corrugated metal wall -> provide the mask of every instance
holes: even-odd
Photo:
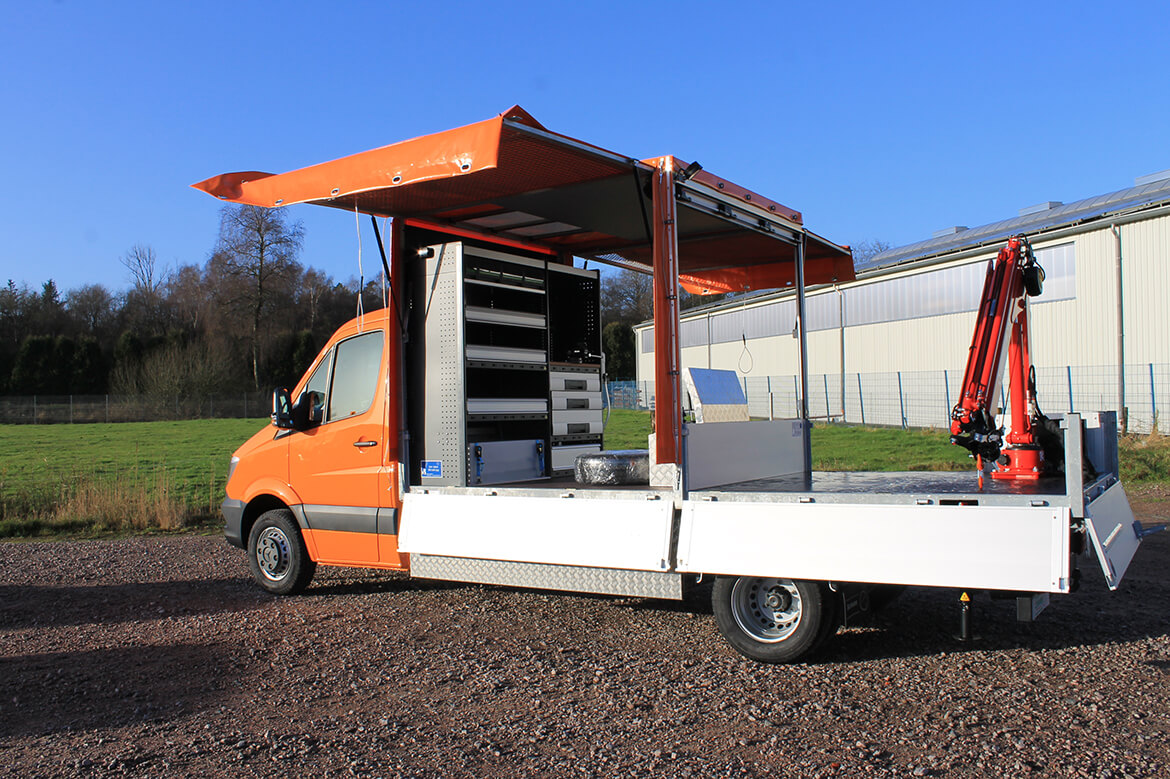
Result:
[[[845,302],[845,372],[867,374],[945,370],[962,374],[971,340],[975,313],[987,263],[996,250],[989,250],[981,256],[915,273],[903,272],[842,286]],[[1038,368],[1117,365],[1115,241],[1108,224],[1077,236],[1034,244],[1048,275],[1044,293],[1032,306],[1031,340],[1034,361]],[[774,300],[703,314],[682,323],[683,365],[733,369],[747,377],[791,374],[796,369],[796,341],[791,336],[796,309],[793,300]],[[1164,216],[1121,226],[1124,267],[1126,362],[1128,366],[1170,363],[1170,217]],[[808,296],[810,374],[841,374],[838,291],[818,289]],[[638,378],[644,380],[653,378],[652,329],[639,330]],[[711,346],[706,345],[709,317]]]

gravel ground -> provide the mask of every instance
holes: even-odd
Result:
[[[271,598],[249,582],[244,554],[215,537],[146,537],[104,541],[0,543],[0,773],[23,776],[160,775],[238,776],[337,775],[480,777],[515,776],[977,776],[1166,777],[1170,770],[1170,541],[1170,532],[1147,539],[1120,590],[1111,594],[1086,560],[1083,592],[1055,600],[1035,625],[1014,623],[1014,603],[975,599],[977,643],[956,644],[957,592],[913,589],[868,623],[843,630],[813,662],[781,668],[741,659],[721,640],[703,598],[672,603],[418,582],[396,574],[323,568],[306,595]]]

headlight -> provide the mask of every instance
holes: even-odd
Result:
[[[239,457],[233,455],[230,460],[229,467],[227,474],[227,479],[225,484],[230,481],[239,462]]]

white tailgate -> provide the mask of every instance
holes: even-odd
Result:
[[[398,542],[400,551],[430,555],[622,569],[660,571],[668,567],[673,505],[671,500],[587,498],[579,496],[571,498],[407,492],[405,496]]]
[[[1069,591],[1069,511],[1062,508],[770,503],[685,501],[678,548],[679,571],[808,579],[1045,592]]]
[[[1122,485],[1117,482],[1086,507],[1086,521],[1088,532],[1110,590],[1116,590],[1141,541],[1140,535],[1135,530],[1135,520]]]

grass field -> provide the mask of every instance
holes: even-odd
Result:
[[[268,420],[217,420],[110,424],[0,426],[0,451],[5,455],[0,465],[0,537],[64,534],[95,534],[190,527],[206,521],[216,525],[230,454]],[[820,425],[812,433],[814,468],[818,470],[964,470],[973,466],[963,450],[949,444],[947,434],[937,430],[904,430]],[[1130,483],[1170,485],[1170,436],[1125,436],[1120,443],[1122,480]],[[651,422],[649,412],[613,410],[605,434],[606,449],[646,448]]]
[[[0,425],[0,449],[5,455],[0,465],[0,536],[32,535],[60,532],[113,532],[151,528],[173,529],[215,519],[222,497],[230,453],[268,420],[217,419],[196,421],[62,425]]]

